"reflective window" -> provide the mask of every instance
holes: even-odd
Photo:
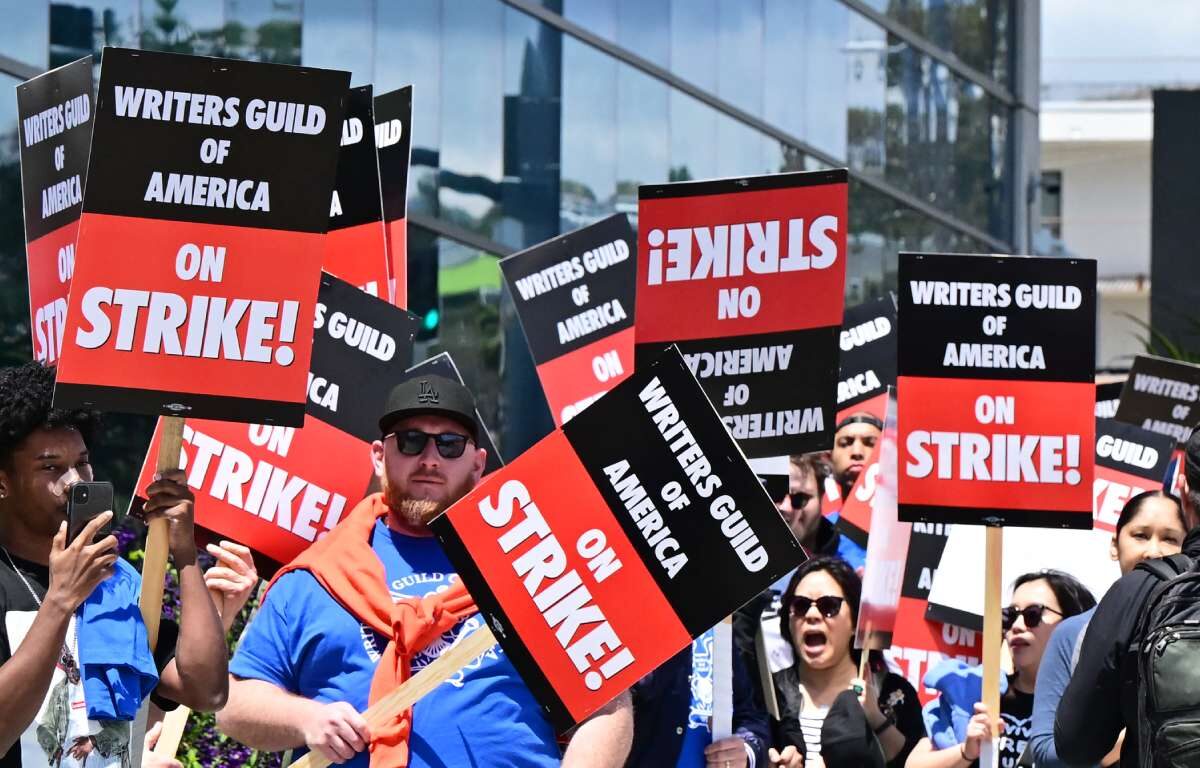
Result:
[[[407,0],[403,3],[377,2],[374,54],[375,93],[388,92],[409,84],[413,85],[413,124],[408,206],[410,211],[433,215],[437,213],[437,172],[441,142],[441,100],[442,0]]]
[[[0,75],[0,92],[8,96],[0,99],[0,200],[5,202],[0,208],[0,367],[26,361],[30,357],[29,308],[25,263],[24,230],[21,197],[16,100],[13,89],[21,81],[5,75]]]
[[[1004,84],[1010,81],[1009,55],[1012,18],[1011,0],[865,0],[869,5],[893,18],[934,44],[957,55],[964,63]]]
[[[226,55],[242,59],[285,64],[299,64],[301,51],[302,0],[225,0],[224,42]]]
[[[375,54],[373,45],[374,36],[370,27],[374,12],[375,0],[303,0],[302,59],[305,65],[351,71],[351,85],[365,85],[373,82]]]
[[[640,184],[657,183],[668,177],[670,165],[670,138],[668,128],[669,89],[666,84],[622,63],[617,69],[616,139],[616,193],[613,207],[615,211],[628,213],[636,222],[637,188]],[[670,47],[669,34],[670,0],[618,0],[618,43],[660,66],[668,66]]]
[[[574,229],[604,217],[614,210],[617,193],[617,82],[618,64],[615,60],[571,38],[563,40],[562,128],[561,163],[561,231]]]
[[[225,47],[225,11],[223,5],[206,0],[179,0],[179,2],[158,0],[142,0],[140,37],[142,49],[203,55],[224,56],[230,55]]]
[[[44,68],[49,64],[48,49],[50,34],[50,13],[47,5],[29,0],[0,0],[0,19],[5,20],[0,26],[0,53],[23,63]]]
[[[59,66],[87,55],[96,54],[98,60],[101,50],[106,46],[139,47],[139,4],[137,0],[75,0],[71,2],[50,4],[50,67]]]

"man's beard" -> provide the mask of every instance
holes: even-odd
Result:
[[[459,487],[451,487],[445,501],[412,497],[391,483],[385,476],[383,480],[383,492],[384,500],[392,514],[396,515],[409,528],[424,528],[434,518],[469,492],[474,487],[470,477],[465,479]]]

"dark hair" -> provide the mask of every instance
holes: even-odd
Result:
[[[790,579],[782,597],[783,603],[780,609],[780,623],[781,635],[788,643],[790,648],[794,648],[794,640],[791,630],[791,623],[787,605],[800,582],[807,576],[816,572],[827,572],[839,586],[850,610],[852,626],[856,626],[861,597],[862,583],[861,579],[852,567],[839,557],[824,555],[809,559],[798,567]],[[854,648],[851,641],[851,655],[857,665],[860,658],[860,651]]]
[[[1014,580],[1013,591],[1025,584],[1040,580],[1045,581],[1055,596],[1060,608],[1063,619],[1080,614],[1096,606],[1096,601],[1091,592],[1076,578],[1062,571],[1048,569],[1024,574]]]
[[[1194,514],[1200,513],[1200,422],[1194,426],[1185,445],[1183,463],[1184,475],[1188,485],[1188,500]]]
[[[90,444],[92,434],[100,417],[96,411],[53,408],[51,404],[55,378],[55,369],[32,360],[21,365],[0,369],[0,466],[10,466],[12,455],[30,434],[41,428],[73,428],[80,432],[86,444]]]
[[[1164,498],[1174,503],[1181,526],[1186,533],[1188,527],[1184,515],[1181,503],[1179,498],[1162,490],[1149,490],[1137,494],[1129,499],[1122,508],[1115,529],[1117,535],[1138,514],[1146,501],[1152,498]]]

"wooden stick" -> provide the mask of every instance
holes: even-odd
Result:
[[[471,634],[464,640],[440,656],[390,694],[373,705],[363,714],[369,725],[376,726],[390,722],[447,679],[495,645],[496,640],[490,629],[485,625]],[[332,762],[317,753],[310,752],[293,764],[293,768],[326,768]]]
[[[987,707],[992,722],[994,734],[998,734],[1000,718],[1000,698],[999,681],[1002,646],[1001,611],[1002,581],[1003,528],[994,526],[986,528],[985,591],[983,635],[983,702]]]
[[[733,656],[732,617],[727,616],[714,627],[712,657],[712,718],[710,726],[713,742],[718,741],[733,734]]]
[[[149,645],[152,652],[156,647],[162,610],[162,602],[169,546],[167,521],[160,517],[149,524],[143,567],[139,605],[146,628]],[[182,443],[184,421],[183,417],[161,417],[160,439],[156,467],[159,472],[179,468],[179,460]]]

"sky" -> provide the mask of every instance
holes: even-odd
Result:
[[[1152,0],[1132,3],[1127,0],[1042,0],[1042,69],[1043,99],[1081,90],[1128,90],[1129,86],[1179,85],[1200,87],[1200,3],[1196,0]]]

